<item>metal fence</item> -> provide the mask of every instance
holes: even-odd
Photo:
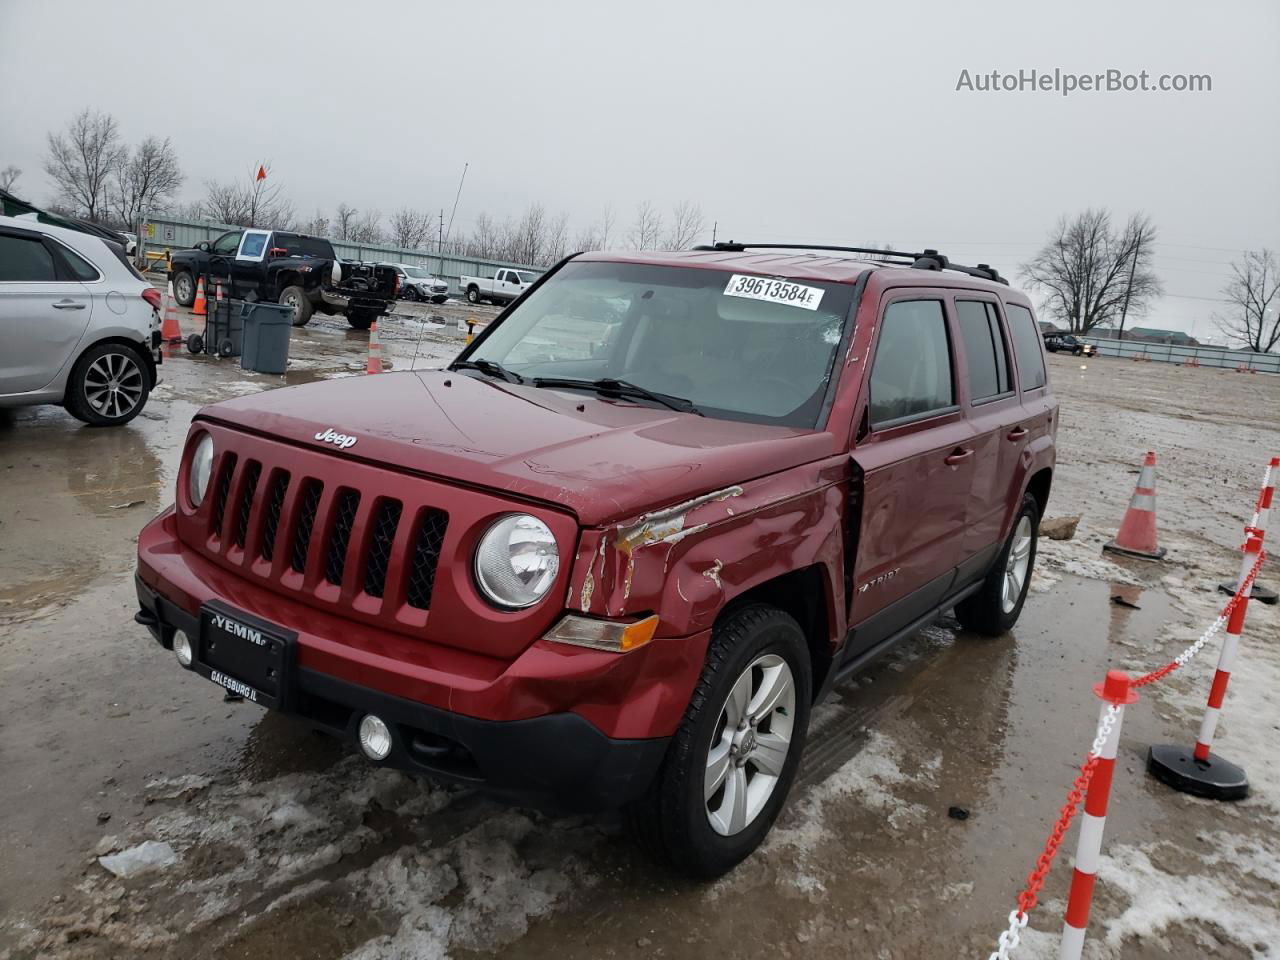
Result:
[[[513,268],[542,274],[546,268],[508,262],[470,257],[454,253],[407,249],[377,244],[359,244],[340,241],[331,241],[337,256],[343,260],[401,263],[424,267],[449,283],[451,293],[461,294],[460,277],[464,275],[492,278],[498,269]],[[140,242],[151,252],[192,248],[201,241],[212,241],[225,232],[242,228],[229,225],[152,214],[144,223],[140,235]]]
[[[1083,336],[1077,336],[1081,341],[1094,344],[1099,356],[1143,360],[1184,365],[1221,368],[1233,370],[1242,369],[1254,370],[1260,373],[1280,374],[1280,353],[1261,353],[1217,347],[1179,345]]]

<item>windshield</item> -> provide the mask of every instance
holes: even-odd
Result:
[[[431,275],[429,271],[419,267],[409,266],[406,265],[401,268],[406,275],[412,278],[430,279]]]
[[[726,419],[809,428],[817,427],[852,298],[851,285],[732,274],[717,270],[578,260],[568,264],[540,287],[525,296],[467,359],[495,361],[524,378],[616,379],[690,401],[703,415]]]
[[[284,234],[276,234],[275,239],[275,245],[284,248],[287,252],[287,256],[296,257],[311,257],[329,259],[335,259],[334,250],[328,240]]]

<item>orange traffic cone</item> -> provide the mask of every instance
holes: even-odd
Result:
[[[1162,559],[1167,551],[1157,544],[1155,472],[1156,454],[1150,451],[1146,454],[1136,487],[1118,533],[1114,539],[1104,544],[1103,550],[1146,559]]]
[[[194,316],[207,316],[207,310],[204,279],[203,274],[199,278],[194,302],[192,312]]]
[[[181,342],[182,338],[174,297],[172,280],[170,281],[164,299],[161,334],[162,341],[169,343]]]
[[[377,324],[375,320],[370,327],[369,340],[369,349],[366,374],[378,374],[383,372],[381,349],[377,331]]]

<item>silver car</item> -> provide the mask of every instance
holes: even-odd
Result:
[[[158,378],[160,294],[126,260],[122,249],[92,235],[39,222],[32,216],[0,217],[0,407],[58,403],[77,418],[93,426],[124,425],[142,410]]]

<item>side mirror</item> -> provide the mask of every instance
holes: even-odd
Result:
[[[207,253],[211,251],[210,244],[206,241],[201,241],[196,244],[196,249]]]

